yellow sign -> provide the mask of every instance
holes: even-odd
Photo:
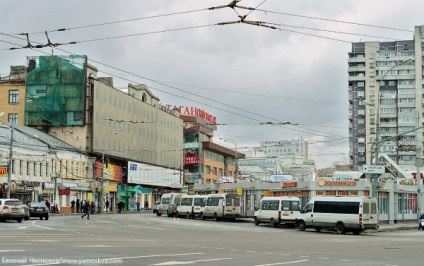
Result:
[[[7,169],[9,168],[5,167],[0,167],[0,177],[6,177],[7,175]]]
[[[271,192],[268,190],[266,190],[262,193],[264,193],[264,197],[268,197],[271,196]]]
[[[239,186],[236,190],[238,195],[242,196],[243,194],[243,189],[240,187]]]

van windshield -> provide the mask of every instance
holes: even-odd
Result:
[[[170,200],[170,198],[162,198],[162,204],[169,204]]]
[[[290,201],[284,200],[282,201],[281,202],[281,209],[284,211],[299,211],[300,209],[300,205],[298,201]]]
[[[240,206],[240,197],[237,195],[227,195],[226,200],[226,206]]]

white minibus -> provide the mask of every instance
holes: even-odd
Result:
[[[187,218],[193,218],[200,215],[204,207],[207,196],[205,195],[183,195],[181,198],[180,204],[177,208],[177,216],[184,216]]]
[[[240,195],[236,194],[225,193],[223,194],[211,194],[207,195],[206,203],[203,212],[201,213],[201,217],[203,220],[207,218],[212,218],[216,221],[223,219],[229,219],[234,220],[237,218],[241,217],[242,212],[242,208],[241,204]]]
[[[356,235],[367,229],[378,229],[378,217],[377,198],[362,196],[360,197],[316,197],[312,198],[298,216],[297,219],[297,223],[300,231],[303,231],[307,228],[314,228],[318,232],[325,228],[328,229],[336,229],[337,233],[343,234],[347,232],[351,232]]]
[[[260,202],[258,210],[254,214],[254,220],[255,226],[265,222],[270,224],[272,227],[276,227],[281,224],[288,225],[294,227],[296,224],[296,220],[297,216],[300,212],[300,200],[298,197],[286,196],[279,197],[263,197]]]
[[[167,214],[168,218],[176,214],[177,210],[177,206],[179,205],[181,199],[184,194],[180,193],[167,193],[162,195],[160,203],[157,212],[157,216],[161,216],[163,214]]]

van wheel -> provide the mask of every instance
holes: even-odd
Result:
[[[277,227],[277,224],[273,218],[271,218],[270,223],[271,226],[273,227]]]
[[[315,227],[315,229],[318,233],[319,232],[323,229],[320,227]]]
[[[191,216],[189,212],[187,212],[186,217],[188,219],[190,219]]]
[[[360,229],[353,229],[352,232],[354,235],[359,235],[361,231]]]
[[[158,216],[159,216],[163,215],[159,212],[156,212],[157,217]]]
[[[168,212],[170,211],[167,211],[167,216],[170,217],[173,215]]]
[[[346,232],[344,225],[342,223],[338,223],[336,226],[336,230],[338,234],[345,234]]]
[[[45,220],[48,220],[49,218],[49,216],[45,216]]]
[[[258,221],[257,217],[254,217],[254,223],[257,227],[260,223],[259,220]]]
[[[202,212],[201,214],[201,219],[204,220],[207,218],[205,216]]]
[[[216,222],[219,221],[219,219],[216,213],[215,212],[213,217],[215,222],[216,220]]]
[[[17,221],[19,223],[23,222],[22,221],[22,218],[18,218]]]
[[[306,225],[303,221],[299,221],[298,227],[299,229],[299,231],[305,231],[306,227]]]

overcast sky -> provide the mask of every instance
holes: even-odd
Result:
[[[37,33],[48,30],[51,43],[77,42],[77,44],[58,46],[59,50],[53,50],[54,55],[80,54],[88,56],[89,62],[100,70],[99,76],[114,76],[115,87],[126,87],[129,82],[146,84],[163,104],[191,106],[200,108],[217,117],[218,129],[214,137],[234,140],[238,148],[258,146],[261,140],[287,140],[303,138],[310,143],[310,158],[315,160],[318,168],[328,167],[337,161],[348,161],[348,98],[347,59],[351,46],[351,42],[409,40],[413,39],[414,26],[423,24],[424,0],[397,1],[377,0],[342,1],[338,0],[302,0],[294,1],[272,0],[242,0],[237,5],[262,9],[254,11],[227,8],[211,10],[206,9],[227,4],[231,1],[167,0],[120,1],[100,0],[83,0],[63,1],[51,0],[29,1],[3,0],[0,11],[0,75],[8,75],[11,65],[25,65],[27,56],[51,54],[53,48],[8,50],[12,47],[22,47],[26,45],[25,37],[13,34],[27,32],[32,44],[47,43],[45,35]],[[240,21],[239,16],[247,15],[245,20],[267,22],[266,26],[273,26],[277,29],[240,23],[225,25],[216,25],[223,22]],[[293,125],[262,125],[267,122],[278,123],[289,122]],[[70,29],[65,31],[53,31],[62,28]],[[228,143],[229,149],[235,145]]]

